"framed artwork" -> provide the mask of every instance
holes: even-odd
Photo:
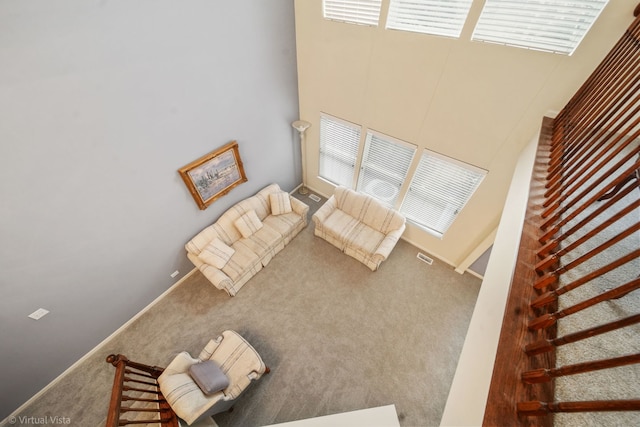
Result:
[[[178,170],[182,178],[198,206],[202,210],[206,209],[213,201],[225,195],[232,189],[247,180],[240,157],[237,142],[233,141],[203,156]]]

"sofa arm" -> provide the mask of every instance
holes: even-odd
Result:
[[[305,225],[308,223],[308,216],[309,206],[304,203],[298,199],[294,197],[290,196],[290,199],[292,210],[303,218]]]
[[[387,258],[397,243],[397,242],[403,233],[407,225],[403,224],[400,228],[392,231],[384,238],[376,250],[371,259],[378,265]]]
[[[232,296],[236,295],[234,290],[233,292],[233,281],[221,270],[211,265],[205,263],[196,256],[191,253],[187,253],[187,257],[216,288],[227,291]]]
[[[332,195],[316,212],[313,216],[312,219],[315,225],[321,227],[322,225],[327,219],[336,209],[337,206],[335,197]]]

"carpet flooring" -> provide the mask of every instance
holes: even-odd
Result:
[[[362,264],[313,234],[313,222],[309,225],[232,299],[214,287],[196,271],[124,330],[108,341],[17,415],[22,418],[60,416],[79,426],[103,426],[105,421],[114,369],[103,360],[111,353],[123,353],[131,360],[165,367],[178,352],[185,350],[196,356],[208,341],[226,329],[236,330],[254,346],[271,370],[239,399],[233,412],[213,416],[219,426],[261,426],[395,403],[401,426],[435,426],[439,423],[480,286],[481,280],[469,274],[459,275],[449,266],[436,260],[430,266],[415,258],[419,249],[402,240],[377,272],[372,272]],[[311,207],[311,213],[321,205],[303,196],[297,196]]]

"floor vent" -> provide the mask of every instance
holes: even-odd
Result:
[[[321,199],[320,197],[314,194],[309,194],[309,198],[311,199],[315,202],[319,202]]]
[[[417,256],[418,259],[430,265],[433,263],[433,259],[422,253],[418,253]]]

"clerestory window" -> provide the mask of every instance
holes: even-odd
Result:
[[[473,0],[391,0],[387,19],[386,28],[414,32],[459,38],[471,6]]]
[[[325,19],[357,24],[373,26],[377,26],[379,20],[381,4],[381,0],[323,0],[323,15]]]
[[[521,0],[517,1],[499,0],[487,0],[472,36],[472,40],[506,45],[569,55],[573,53],[608,2],[607,0]]]

